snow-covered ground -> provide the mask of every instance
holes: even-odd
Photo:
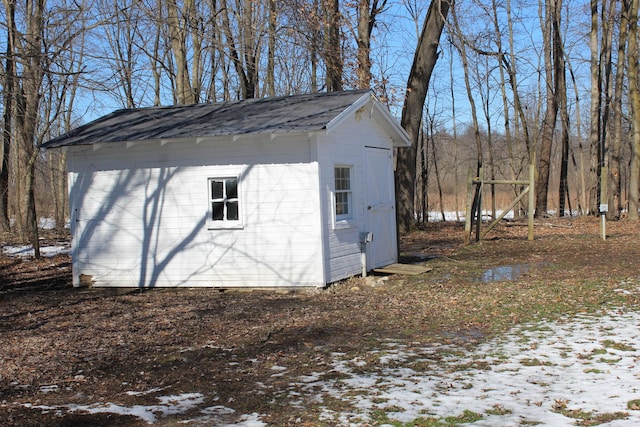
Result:
[[[34,251],[32,246],[20,245],[3,245],[1,248],[2,254],[13,257],[34,257]],[[70,247],[66,244],[58,244],[60,245],[44,246],[40,248],[41,255],[45,257],[52,257],[61,254],[66,254],[70,253]]]
[[[344,426],[365,423],[369,414],[382,410],[389,419],[407,423],[419,418],[440,418],[460,416],[468,410],[478,415],[479,420],[464,424],[474,426],[507,426],[530,425],[561,426],[575,425],[578,417],[596,417],[604,414],[625,413],[625,418],[600,424],[610,426],[636,426],[640,424],[640,313],[611,312],[604,316],[580,316],[570,321],[545,322],[517,327],[501,338],[486,343],[471,351],[446,346],[426,347],[391,344],[365,359],[346,360],[340,355],[335,356],[334,369],[349,376],[338,381],[322,381],[322,372],[316,377],[301,380],[302,389],[309,393],[321,393],[349,401],[359,410],[352,413],[336,413],[326,410],[324,418]],[[384,367],[363,374],[371,360]]]
[[[0,252],[6,256],[28,258],[34,256],[34,251],[31,245],[5,245],[0,242]],[[69,242],[59,242],[58,244],[52,245],[41,245],[40,251],[42,256],[47,257],[52,257],[61,254],[66,254],[70,253],[70,246]],[[44,229],[51,229],[55,228],[55,221],[51,218],[41,218],[39,222],[39,228]],[[65,227],[69,228],[69,224],[65,224]]]
[[[596,316],[584,315],[556,322],[544,322],[519,326],[499,338],[485,343],[471,350],[449,344],[425,346],[415,343],[411,345],[388,342],[379,349],[355,359],[342,354],[334,354],[331,368],[319,370],[311,375],[293,379],[285,393],[292,407],[304,408],[304,402],[313,399],[321,406],[330,398],[349,402],[354,409],[349,412],[338,412],[325,407],[319,420],[327,425],[343,426],[388,425],[392,422],[409,423],[421,418],[443,419],[464,415],[475,420],[464,424],[471,426],[518,426],[522,425],[565,426],[577,425],[580,418],[601,416],[605,426],[640,426],[640,318],[640,313],[612,311]],[[198,391],[177,396],[160,396],[156,405],[127,407],[106,403],[52,407],[29,406],[40,410],[106,412],[134,415],[152,424],[168,414],[180,414],[198,407],[207,397]],[[238,417],[230,407],[214,406],[201,409],[199,416],[183,419],[186,425],[227,425],[229,419],[239,420],[233,425],[247,427],[267,426],[260,414],[249,414]],[[287,366],[275,366],[273,376],[286,376]]]

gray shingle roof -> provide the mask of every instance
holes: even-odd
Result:
[[[368,93],[368,89],[352,91],[323,93],[243,100],[235,102],[187,105],[119,110],[80,127],[66,134],[46,142],[43,146],[49,148],[100,143],[140,141],[148,140],[221,136],[266,133],[303,132],[324,130],[328,123],[351,105]]]

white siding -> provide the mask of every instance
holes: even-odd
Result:
[[[221,139],[197,144],[193,141],[161,143],[116,144],[99,147],[78,147],[69,149],[70,195],[72,218],[74,283],[79,284],[81,274],[90,276],[96,286],[208,286],[231,287],[321,286],[326,283],[323,268],[318,171],[308,138],[279,137],[271,141],[268,137],[263,139],[241,138],[235,141]],[[210,229],[207,224],[208,202],[207,178],[240,175],[241,229]]]
[[[384,148],[392,149],[392,141],[376,122],[369,117],[366,108],[360,110],[349,117],[319,141],[319,155],[321,190],[322,198],[326,245],[325,256],[328,260],[327,275],[329,283],[362,273],[361,260],[360,233],[368,230],[366,212],[367,204],[366,195],[365,146]],[[334,226],[333,200],[334,174],[333,169],[335,165],[352,165],[354,174],[352,178],[354,216],[353,227],[339,229]]]

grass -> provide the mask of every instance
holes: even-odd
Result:
[[[536,358],[532,358],[534,359],[523,359],[519,362],[524,366],[530,366],[528,367],[535,366],[551,366],[555,365],[551,362],[547,361],[542,361]]]
[[[376,416],[373,419],[373,425],[379,425],[383,424],[395,427],[452,427],[463,424],[471,423],[484,419],[483,415],[469,410],[465,410],[460,415],[441,418],[428,418],[420,417],[406,423],[389,419],[385,412],[376,412]],[[503,415],[509,413],[507,412],[500,414],[492,414],[495,415]]]
[[[497,404],[495,405],[494,405],[492,409],[486,410],[485,413],[489,415],[499,415],[497,416],[507,415],[512,413],[512,411],[504,408],[502,405]]]
[[[484,419],[483,415],[469,410],[464,410],[462,414],[455,416],[445,417],[445,421],[450,424],[459,424],[470,423]]]
[[[590,412],[579,410],[564,410],[559,412],[565,416],[577,420],[576,425],[581,426],[595,426],[617,420],[621,420],[627,418],[628,414],[624,412],[620,412],[596,414]]]
[[[614,341],[608,340],[606,340],[602,342],[602,344],[605,348],[609,348],[620,351],[635,351],[635,347],[622,343],[618,343]]]

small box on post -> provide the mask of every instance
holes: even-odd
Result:
[[[599,194],[601,203],[599,206],[599,211],[601,218],[601,236],[602,240],[606,240],[606,215],[608,211],[608,204],[601,201],[607,201],[607,187],[608,167],[602,167],[600,171],[600,190]]]
[[[608,204],[600,204],[599,207],[599,211],[601,218],[601,234],[602,240],[606,240],[606,215],[608,211]]]
[[[360,237],[361,257],[362,277],[366,277],[367,275],[366,247],[367,243],[373,242],[373,232],[360,232]]]

